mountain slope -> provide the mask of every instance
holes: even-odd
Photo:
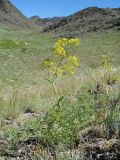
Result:
[[[31,21],[40,26],[44,28],[46,27],[50,27],[48,26],[55,24],[53,23],[57,23],[59,20],[63,19],[63,17],[59,17],[47,18],[41,18],[38,16],[33,16],[29,19],[31,19]]]
[[[0,26],[4,26],[10,28],[25,28],[23,27],[27,28],[31,28],[35,26],[35,24],[33,23],[20,12],[9,0],[0,0]]]
[[[73,36],[87,34],[85,33],[92,32],[108,30],[120,30],[120,8],[116,9],[104,9],[95,7],[91,7],[86,9],[85,9],[67,17],[66,17],[50,26],[44,29],[44,32],[47,32],[52,31],[56,33],[60,36]]]

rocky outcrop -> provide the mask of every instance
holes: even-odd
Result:
[[[67,35],[82,35],[89,32],[93,32],[109,30],[120,30],[120,8],[116,9],[110,9],[108,8],[106,9],[94,7],[90,7],[90,8],[85,9],[67,17],[66,17],[50,26],[44,29],[44,32],[48,32],[52,31],[62,36]]]

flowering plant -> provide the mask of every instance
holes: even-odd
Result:
[[[59,103],[59,99],[60,99],[58,95],[57,89],[55,85],[56,80],[59,78],[63,77],[63,75],[74,75],[75,73],[76,67],[79,66],[78,59],[76,56],[68,53],[68,48],[72,47],[70,46],[75,46],[79,45],[80,41],[79,39],[75,38],[69,39],[65,38],[61,38],[56,41],[54,46],[53,48],[53,52],[55,57],[55,61],[54,61],[50,59],[46,59],[43,63],[44,68],[46,68],[47,69],[49,74],[48,75],[46,79],[51,83],[53,87],[56,94],[57,100]]]

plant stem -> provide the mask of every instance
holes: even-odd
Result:
[[[65,57],[62,57],[59,62],[58,64],[58,68],[60,68],[60,66],[64,58]],[[54,82],[57,77],[57,74],[56,72],[53,76],[53,80]]]
[[[54,89],[57,100],[59,106],[59,98],[57,89],[54,82],[52,84]]]

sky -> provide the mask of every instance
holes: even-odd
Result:
[[[120,7],[120,0],[11,0],[11,1],[25,16],[29,17],[37,15],[41,17],[42,18],[50,17],[61,16],[67,16],[85,8],[94,6],[104,8],[116,8]]]

